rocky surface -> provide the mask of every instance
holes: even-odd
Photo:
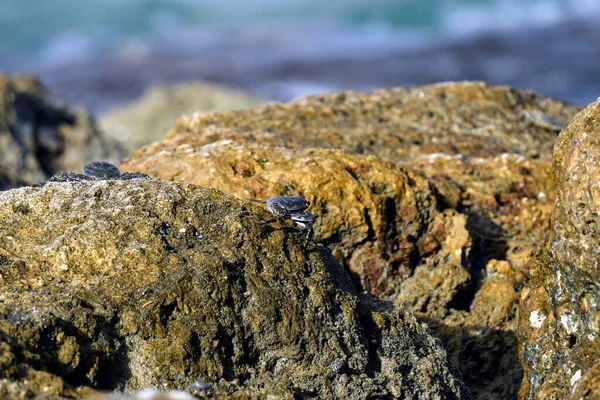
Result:
[[[333,253],[355,276],[359,287],[379,297],[394,300],[402,290],[403,303],[420,304],[419,310],[442,312],[461,289],[465,288],[470,279],[468,258],[471,242],[464,217],[451,210],[439,213],[436,200],[426,179],[373,156],[353,155],[340,150],[320,149],[294,150],[284,148],[220,141],[208,145],[194,146],[189,143],[181,145],[166,140],[150,146],[149,156],[122,164],[122,168],[144,171],[150,175],[190,182],[205,186],[215,186],[240,198],[263,199],[276,195],[302,194],[311,202],[310,211],[319,216],[316,223],[316,241],[329,246]],[[412,279],[412,275],[426,275],[433,271],[445,276],[450,270],[455,279],[445,284],[426,293],[417,285],[408,284],[401,289],[400,283]]]
[[[497,204],[495,195],[502,187],[465,196],[463,185],[485,186],[479,181],[485,174],[467,179],[467,174],[453,186],[464,202],[476,206],[471,213],[441,206],[446,202],[423,176],[372,156],[354,155],[339,150],[321,149],[292,149],[237,143],[225,140],[206,145],[195,146],[189,137],[183,145],[173,138],[149,146],[147,154],[122,164],[123,168],[143,171],[165,178],[215,186],[239,197],[262,198],[282,194],[304,194],[312,203],[309,210],[317,215],[316,241],[327,245],[352,274],[359,288],[379,297],[395,301],[422,314],[442,339],[451,345],[448,350],[467,381],[482,392],[481,398],[491,395],[514,399],[521,378],[513,333],[518,293],[523,284],[535,238],[546,228],[549,205],[544,197],[542,202],[506,187],[504,207]],[[485,161],[488,181],[495,183],[522,177],[520,166],[531,166],[534,172],[536,163],[512,156]],[[491,209],[490,203],[506,212],[496,214],[515,231],[514,239],[489,219],[477,218],[478,213]],[[457,172],[466,164],[455,157],[448,157],[444,171]],[[508,164],[503,175],[493,173]],[[473,239],[478,244],[473,255]]]
[[[439,341],[431,336],[426,325],[401,308],[356,293],[348,275],[325,247],[307,251],[292,227],[261,223],[271,216],[259,205],[191,184],[146,180],[106,180],[91,182],[56,182],[37,187],[15,189],[0,193],[0,373],[0,392],[9,396],[85,397],[97,390],[135,390],[152,386],[171,389],[199,388],[205,383],[218,395],[244,395],[248,394],[326,398],[415,398],[470,398],[467,390],[453,372]]]
[[[41,182],[58,171],[80,169],[86,162],[96,158],[109,158],[116,153],[116,144],[102,135],[89,115],[83,112],[71,109],[63,102],[54,97],[37,81],[31,78],[21,77],[9,78],[0,74],[0,190]]]
[[[182,115],[212,110],[223,111],[246,108],[258,105],[261,101],[242,92],[202,82],[190,82],[185,84],[169,86],[156,86],[146,91],[139,100],[118,107],[102,114],[99,118],[99,125],[106,135],[119,142],[127,154],[133,150],[151,142],[161,139],[164,135]]]
[[[536,257],[531,270],[531,279],[521,293],[519,325],[520,353],[525,373],[520,393],[520,399],[599,398],[600,369],[597,362],[600,355],[600,297],[598,255],[600,251],[599,239],[600,189],[600,99],[583,110],[558,137],[554,152],[553,172],[556,196],[550,235]]]
[[[525,91],[468,82],[464,83],[448,83],[405,89],[385,89],[368,93],[346,92],[313,96],[285,104],[270,105],[231,113],[213,112],[183,116],[170,132],[169,137],[188,132],[207,143],[222,139],[253,140],[258,136],[261,143],[279,145],[284,142],[287,147],[323,147],[340,149],[355,153],[373,154],[392,161],[405,161],[433,153],[456,154],[475,157],[492,157],[504,153],[513,153],[536,158],[550,158],[558,127],[566,125],[580,108]]]
[[[411,308],[427,321],[444,343],[451,358],[477,398],[515,398],[523,374],[517,359],[517,346],[514,334],[519,293],[528,278],[533,251],[549,229],[549,219],[554,199],[551,181],[551,150],[559,128],[574,116],[579,108],[530,93],[476,83],[458,83],[416,88],[382,90],[364,94],[349,92],[309,97],[287,104],[265,106],[245,111],[199,114],[181,118],[165,139],[139,150],[121,166],[166,179],[188,181],[215,187],[240,197],[259,198],[283,194],[304,194],[315,204],[308,210],[318,215],[316,239],[329,247],[346,268],[352,272],[357,288]]]

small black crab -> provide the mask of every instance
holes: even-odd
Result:
[[[274,219],[263,222],[266,223],[270,223],[276,221],[284,222],[289,219],[297,224],[301,229],[300,233],[305,235],[306,242],[305,246],[308,248],[313,238],[314,232],[314,224],[316,220],[315,214],[305,211],[310,205],[310,202],[303,196],[274,196],[269,198],[265,201],[268,211],[276,216]]]
[[[102,161],[92,161],[84,166],[84,174],[69,171],[56,174],[49,178],[47,182],[76,182],[102,180],[109,180],[113,179],[124,180],[140,179],[147,180],[151,180],[152,178],[145,174],[136,172],[134,173],[126,172],[121,174],[120,170],[113,164]]]

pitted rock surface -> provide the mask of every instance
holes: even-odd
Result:
[[[285,143],[286,147],[321,147],[341,149],[354,153],[374,154],[391,161],[404,161],[435,153],[468,155],[475,157],[492,157],[504,153],[513,153],[531,157],[551,158],[552,146],[558,133],[552,125],[537,122],[545,115],[559,125],[566,125],[581,108],[546,97],[505,87],[495,87],[477,82],[459,83],[445,83],[420,87],[377,90],[370,93],[345,92],[311,96],[290,103],[270,105],[232,112],[197,113],[182,117],[168,134],[167,139],[187,132],[197,136],[196,143],[229,139],[253,141],[259,139],[261,143],[279,145]],[[541,117],[533,118],[530,113],[538,113]]]
[[[529,276],[532,254],[550,228],[549,219],[554,200],[551,179],[551,150],[559,130],[581,109],[552,99],[504,87],[493,87],[480,83],[449,83],[416,88],[379,90],[367,94],[347,92],[313,96],[285,104],[270,105],[244,111],[196,114],[182,117],[163,140],[142,148],[122,164],[125,169],[144,171],[154,177],[195,182],[244,197],[259,198],[270,196],[303,194],[320,203],[309,210],[317,215],[316,235],[353,274],[361,289],[411,308],[429,323],[438,337],[442,338],[451,358],[477,398],[515,399],[522,375],[514,332],[519,294]],[[395,163],[394,168],[385,166],[387,160]]]
[[[55,173],[66,170],[79,170],[90,159],[111,157],[117,150],[117,144],[103,135],[97,128],[92,118],[86,113],[72,109],[51,94],[35,79],[23,77],[10,78],[0,74],[0,191],[18,186],[37,184]]]
[[[521,293],[519,325],[520,354],[525,373],[520,395],[521,399],[551,399],[568,398],[570,393],[573,398],[597,398],[599,375],[597,361],[600,356],[600,293],[598,257],[600,249],[600,99],[582,111],[560,135],[555,146],[553,170],[556,198],[552,219],[550,235],[536,257],[531,272],[531,279]]]
[[[355,399],[368,397],[421,398],[471,398],[448,364],[440,342],[410,313],[388,303],[357,295],[348,275],[326,248],[306,252],[302,240],[288,227],[260,223],[271,217],[261,206],[192,184],[141,180],[49,183],[42,187],[14,189],[0,193],[0,364],[0,390],[28,391],[46,396],[83,398],[96,390],[135,390],[151,387],[182,390],[199,379],[209,383],[217,395],[265,395]]]
[[[468,260],[470,237],[466,229],[466,219],[452,210],[438,212],[436,199],[426,179],[373,156],[352,155],[340,150],[320,149],[297,150],[248,144],[243,145],[230,141],[221,141],[206,145],[178,144],[165,139],[160,149],[135,162],[121,164],[123,168],[133,168],[164,179],[175,179],[205,186],[215,186],[240,198],[264,199],[279,194],[302,194],[312,203],[308,211],[317,215],[315,240],[328,245],[337,258],[356,276],[362,288],[380,297],[395,299],[400,290],[400,283],[416,275],[421,276],[436,273],[446,276],[448,268],[454,269],[456,278],[438,288],[428,284],[425,288],[407,285],[402,289],[403,305],[422,303],[417,309],[441,313],[470,279]],[[428,301],[432,296],[437,301]]]
[[[435,189],[442,207],[454,209],[466,215],[468,223],[467,229],[472,234],[476,254],[472,258],[482,269],[490,259],[506,259],[516,269],[525,273],[529,272],[533,252],[546,235],[550,227],[549,222],[554,203],[554,194],[551,181],[551,164],[545,160],[531,159],[515,154],[505,153],[497,156],[486,158],[438,154],[399,164],[405,168],[420,172],[426,175]]]

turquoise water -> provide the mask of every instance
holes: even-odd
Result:
[[[418,85],[449,80],[483,80],[496,84],[505,84],[584,104],[600,96],[598,44],[600,40],[600,0],[0,0],[0,73],[35,74],[55,93],[69,102],[99,112],[136,98],[151,85],[202,80],[238,88],[266,99],[282,101],[318,92],[345,90],[369,90],[379,87]]]
[[[444,35],[498,28],[522,28],[600,9],[600,1],[594,0],[329,0],[114,0],[1,0],[0,5],[0,56],[5,57],[46,52],[60,52],[65,55],[70,50],[114,48],[124,41],[137,38],[160,37],[171,32],[182,29],[233,26],[259,26],[306,21],[331,21],[350,26],[422,32]]]

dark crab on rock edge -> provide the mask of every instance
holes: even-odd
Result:
[[[308,247],[312,240],[314,232],[314,225],[316,218],[314,214],[304,211],[310,206],[310,202],[303,196],[274,196],[266,199],[267,210],[276,216],[276,218],[263,222],[266,223],[277,221],[283,222],[289,219],[297,224],[301,229],[300,233],[305,234],[306,242],[305,246]]]

